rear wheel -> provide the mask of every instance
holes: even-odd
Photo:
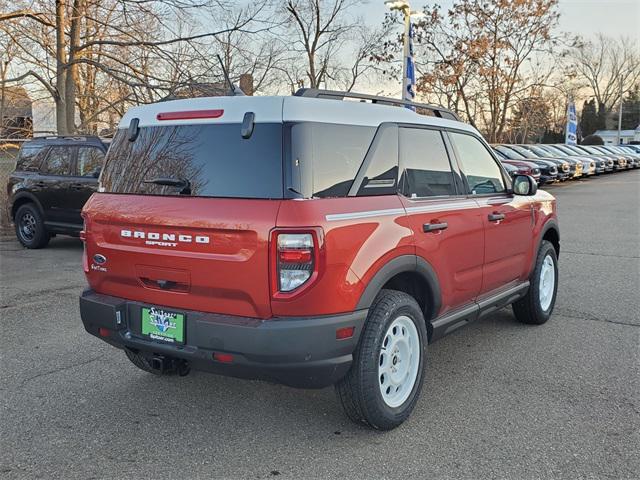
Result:
[[[19,207],[14,218],[16,235],[20,243],[25,247],[31,249],[36,249],[45,247],[48,243],[50,238],[49,234],[46,230],[42,217],[37,207],[32,202]]]
[[[427,337],[425,322],[421,309],[414,298],[403,292],[388,290],[382,290],[370,310],[350,371],[336,386],[336,391],[346,413],[354,422],[363,423],[378,430],[389,430],[396,427],[406,420],[415,406],[423,384]]]
[[[544,324],[550,317],[554,307],[556,298],[558,283],[558,278],[557,255],[554,246],[549,241],[543,240],[537,256],[534,270],[530,280],[530,286],[526,296],[514,303],[512,307],[515,315],[518,320],[524,323],[531,324]]]

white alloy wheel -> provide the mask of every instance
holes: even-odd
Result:
[[[409,397],[416,381],[420,362],[421,347],[419,334],[413,322],[409,317],[402,315],[394,320],[385,334],[379,356],[378,381],[381,394],[386,405],[392,408],[400,407]]]
[[[546,312],[549,309],[553,299],[555,287],[555,270],[554,261],[550,254],[544,258],[540,271],[539,286],[539,300],[541,309]]]

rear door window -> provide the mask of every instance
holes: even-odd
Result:
[[[70,147],[62,146],[52,146],[49,150],[45,163],[44,172],[50,175],[62,176],[71,175],[71,167],[74,148]]]
[[[42,145],[35,145],[27,143],[22,146],[20,151],[17,163],[17,169],[24,171],[38,171],[42,160],[46,151],[45,147]]]
[[[450,132],[449,134],[467,180],[470,194],[483,194],[502,193],[506,191],[504,180],[502,176],[502,172],[494,158],[482,142],[478,139],[471,135],[455,132]]]
[[[178,195],[186,192],[193,196],[240,198],[283,198],[282,162],[282,123],[256,123],[251,137],[245,140],[241,135],[241,123],[225,124],[213,124],[141,127],[135,142],[129,141],[126,129],[119,130],[108,151],[101,180],[101,188],[107,192],[158,195]],[[174,181],[174,185],[162,185],[162,179]]]
[[[452,195],[456,194],[455,181],[450,162],[441,132],[437,130],[433,130],[418,128],[399,128],[399,143],[401,178],[401,190],[404,195],[410,198],[416,198],[447,195]]]
[[[96,176],[102,167],[104,160],[104,153],[98,147],[78,147],[77,168],[77,176]]]

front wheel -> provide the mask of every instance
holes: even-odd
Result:
[[[415,406],[423,384],[427,339],[425,320],[421,310],[414,298],[403,292],[388,290],[382,290],[370,310],[350,371],[336,386],[336,392],[347,415],[352,420],[380,430],[389,430],[395,428],[406,420]]]
[[[556,251],[553,245],[548,241],[544,240],[541,245],[536,259],[536,263],[530,281],[530,286],[526,296],[515,302],[512,307],[516,317],[520,322],[530,324],[543,324],[549,319],[553,310],[555,303],[558,285],[558,268]]]

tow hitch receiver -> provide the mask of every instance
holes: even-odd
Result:
[[[190,367],[187,361],[180,359],[158,355],[151,357],[150,362],[151,368],[160,374],[165,375],[177,374],[180,376],[187,376],[190,372]]]

